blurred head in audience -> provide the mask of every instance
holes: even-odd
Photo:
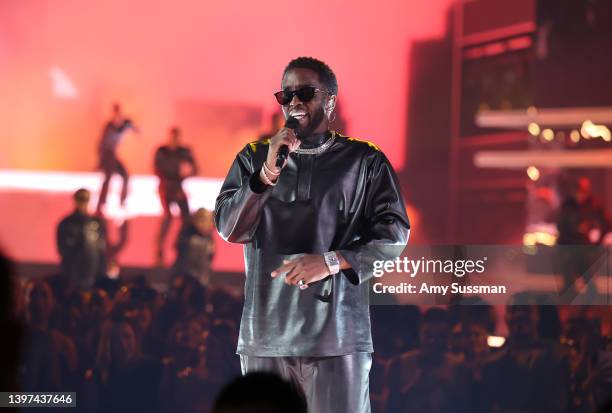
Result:
[[[420,346],[421,354],[427,358],[438,359],[443,357],[448,350],[450,331],[451,325],[448,312],[440,308],[431,308],[425,312],[421,320],[420,337]]]
[[[532,305],[511,305],[506,307],[506,321],[509,331],[508,344],[531,344],[538,338],[537,329],[539,319],[537,307]]]
[[[113,318],[127,321],[136,329],[135,334],[136,332],[141,339],[150,329],[152,322],[153,315],[151,309],[144,303],[140,301],[132,299],[131,301],[119,303],[113,310]]]
[[[204,208],[199,208],[192,216],[192,221],[197,230],[202,234],[208,234],[212,233],[214,227],[213,212]]]
[[[538,336],[543,339],[559,341],[562,333],[562,327],[558,309],[555,305],[543,305],[538,307],[539,319],[537,327]]]
[[[119,362],[128,362],[132,360],[137,356],[138,350],[138,342],[135,330],[131,323],[126,321],[122,321],[114,325],[112,333],[111,355],[113,359]]]
[[[141,353],[139,339],[136,332],[136,328],[127,320],[107,320],[103,326],[97,356],[97,364],[103,381],[107,381],[114,372],[130,366],[134,362],[140,359]]]
[[[37,280],[35,281],[29,281],[27,289],[27,308],[28,312],[27,316],[29,325],[36,328],[47,329],[50,317],[55,307],[53,292],[49,284],[44,280]]]
[[[463,354],[467,360],[477,359],[486,356],[489,352],[489,347],[487,341],[488,335],[489,335],[484,325],[476,322],[463,322],[458,324],[453,328],[450,343],[451,341],[451,351],[456,354]]]
[[[234,323],[228,320],[214,320],[210,326],[209,333],[206,338],[206,363],[208,368],[217,374],[221,374],[229,369],[226,368],[232,362],[235,357],[233,347],[228,346],[227,343],[234,343],[237,339],[237,332]]]
[[[171,333],[170,352],[174,358],[176,368],[182,368],[188,366],[194,366],[199,363],[202,354],[205,350],[208,332],[197,318],[192,318],[176,323]]]
[[[292,383],[285,380],[273,373],[258,372],[248,374],[236,379],[225,386],[217,397],[214,404],[213,413],[307,413],[306,401],[301,389]]]
[[[90,191],[84,188],[80,188],[73,194],[73,198],[76,210],[80,213],[86,215],[88,212],[88,207],[90,199]]]
[[[110,312],[111,302],[107,292],[99,288],[95,288],[85,293],[86,311],[87,309],[85,316],[88,322],[93,323],[101,322]]]
[[[83,322],[84,296],[81,292],[75,291],[64,301],[63,305],[58,305],[53,318],[56,326],[64,334],[71,337],[80,335],[82,332]]]

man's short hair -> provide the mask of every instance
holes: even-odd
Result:
[[[283,77],[288,71],[299,68],[312,70],[317,73],[320,81],[325,85],[328,91],[333,95],[337,95],[338,91],[338,83],[335,74],[327,64],[319,60],[312,57],[299,57],[289,62],[283,73]]]
[[[73,199],[78,202],[84,202],[89,200],[90,198],[90,191],[84,188],[79,188],[73,195]]]

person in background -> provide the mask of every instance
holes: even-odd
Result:
[[[306,399],[300,387],[291,382],[283,379],[279,376],[270,372],[255,372],[236,379],[225,386],[216,398],[212,413],[307,413],[308,409]]]
[[[87,189],[81,188],[76,191],[73,196],[75,208],[73,212],[61,220],[57,228],[56,237],[57,248],[61,258],[61,271],[63,276],[68,279],[82,290],[92,288],[97,278],[106,275],[106,261],[107,239],[105,221],[100,217],[91,215],[88,211],[88,206],[90,199],[90,193]]]
[[[120,198],[121,206],[124,206],[127,197],[128,185],[128,173],[122,162],[117,158],[117,148],[123,136],[128,129],[130,129],[139,134],[139,130],[131,120],[123,116],[121,107],[118,103],[114,103],[112,107],[112,118],[105,124],[100,142],[98,147],[99,163],[99,168],[104,172],[104,178],[99,197],[97,208],[98,213],[101,213],[107,197],[109,184],[113,174],[119,174],[122,179],[122,188]]]
[[[534,413],[538,412],[557,413],[566,413],[569,394],[568,378],[569,373],[566,368],[566,364],[560,363],[556,357],[544,351],[543,343],[538,334],[539,311],[535,305],[508,305],[506,309],[506,318],[509,334],[506,342],[499,352],[493,355],[484,367],[483,376],[480,387],[476,389],[477,395],[474,400],[479,406],[473,410],[479,412],[520,413]]]
[[[215,251],[215,246],[213,238],[214,225],[212,212],[203,208],[199,208],[184,224],[177,238],[176,245],[176,260],[173,266],[173,273],[176,275],[188,275],[194,277],[204,286],[208,285],[210,280],[211,264]]]
[[[3,391],[19,391],[18,378],[18,369],[22,351],[22,340],[23,326],[18,317],[19,306],[18,301],[16,284],[13,262],[0,250],[0,331],[2,331],[4,338],[0,342],[0,363],[3,367],[0,370],[0,389],[6,389]]]
[[[197,174],[197,167],[191,149],[185,146],[181,145],[181,132],[179,128],[173,127],[170,131],[170,138],[168,144],[158,148],[155,154],[154,163],[155,174],[159,177],[159,184],[158,191],[163,210],[163,215],[157,240],[157,244],[156,259],[159,266],[163,266],[163,250],[165,239],[167,235],[172,218],[170,207],[173,203],[179,207],[181,216],[184,223],[189,220],[189,211],[188,200],[182,186],[183,180],[189,176],[193,176]]]
[[[572,294],[578,294],[580,288],[577,282],[586,284],[588,293],[592,296],[597,292],[593,279],[595,264],[603,252],[594,246],[600,245],[610,229],[610,224],[602,203],[592,192],[590,179],[581,176],[578,180],[570,183],[569,193],[562,202],[557,219],[558,237],[557,241],[559,258],[559,264],[563,278],[563,291]]]
[[[52,316],[59,309],[57,300],[49,283],[46,279],[28,281],[26,288],[26,318],[28,329],[26,336],[25,355],[21,381],[23,386],[22,391],[65,391],[70,384],[69,379],[77,371],[79,362],[77,349],[73,339],[65,335],[53,325]]]
[[[461,364],[461,358],[452,354],[448,351],[451,328],[450,316],[446,310],[439,308],[432,308],[423,313],[420,329],[420,344],[418,349],[403,354],[391,361],[388,375],[389,395],[386,412],[390,413],[409,412],[447,413],[467,411],[467,402],[471,381],[467,370]]]
[[[149,358],[143,355],[139,328],[133,322],[126,319],[123,314],[117,313],[103,324],[96,359],[96,369],[100,390],[100,396],[98,406],[98,412],[133,412],[138,411],[155,413],[159,411],[160,388],[162,368],[161,363],[158,359]]]

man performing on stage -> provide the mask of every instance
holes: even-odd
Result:
[[[180,141],[181,133],[179,128],[173,127],[170,131],[170,139],[169,144],[159,147],[156,152],[154,162],[155,173],[159,179],[159,188],[158,188],[160,199],[163,209],[163,215],[157,241],[157,264],[163,266],[163,247],[166,236],[168,232],[172,217],[170,206],[173,202],[178,205],[183,223],[189,221],[190,215],[187,197],[182,187],[182,183],[185,178],[197,174],[197,169],[195,161],[190,148],[180,145]]]
[[[118,173],[122,179],[122,187],[120,199],[121,204],[123,207],[127,197],[128,185],[128,174],[122,162],[117,158],[116,151],[123,134],[130,128],[139,134],[139,131],[130,119],[125,118],[122,113],[120,105],[116,102],[113,106],[113,116],[105,125],[99,145],[99,166],[105,175],[98,202],[97,211],[99,214],[106,202],[109,184],[113,174]]]
[[[106,275],[107,232],[105,223],[102,218],[91,215],[88,211],[90,193],[87,189],[81,188],[74,193],[73,197],[75,208],[73,212],[62,219],[58,225],[56,235],[57,248],[61,258],[61,267],[62,275],[70,280],[79,288],[85,290],[93,287],[97,279]]]
[[[281,91],[275,94],[289,123],[269,140],[248,144],[237,156],[217,198],[215,221],[219,232],[225,240],[245,244],[245,298],[237,352],[240,356],[243,373],[260,370],[274,371],[300,384],[307,397],[310,411],[314,413],[361,413],[370,411],[368,384],[372,347],[368,301],[368,279],[371,275],[373,258],[393,259],[406,243],[409,235],[409,224],[396,175],[386,157],[375,145],[342,136],[327,129],[335,107],[338,88],[335,75],[325,63],[312,58],[301,57],[291,61],[284,71]],[[278,155],[287,149],[290,155],[284,160]],[[397,246],[389,251],[387,245]]]

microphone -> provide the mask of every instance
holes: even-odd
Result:
[[[282,145],[279,149],[277,156],[276,165],[277,168],[282,168],[286,159],[287,159],[289,153],[289,149],[287,145]],[[291,116],[286,119],[285,127],[291,129],[295,132],[299,125],[299,121]]]

